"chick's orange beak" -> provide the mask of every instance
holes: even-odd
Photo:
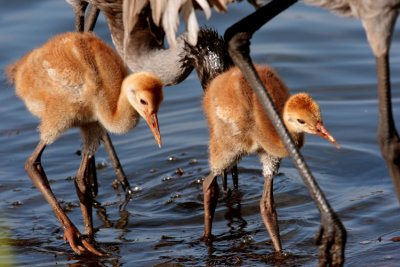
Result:
[[[328,140],[332,143],[338,148],[340,148],[340,146],[334,138],[324,126],[321,122],[318,122],[315,127],[316,133],[317,134],[322,137]]]
[[[150,114],[146,112],[145,113],[146,116],[145,119],[149,126],[159,147],[161,148],[161,137],[159,129],[158,119],[157,117],[157,113],[151,114]]]

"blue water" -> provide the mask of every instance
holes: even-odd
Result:
[[[291,160],[285,159],[275,180],[275,197],[283,246],[287,256],[280,260],[274,257],[272,244],[259,214],[259,202],[263,186],[260,164],[255,156],[245,157],[239,165],[239,189],[230,199],[221,193],[213,225],[216,240],[211,248],[199,241],[203,231],[202,180],[208,173],[207,126],[201,107],[202,90],[195,71],[180,85],[164,88],[165,99],[159,113],[160,128],[163,140],[162,150],[158,148],[146,124],[142,123],[128,134],[111,136],[125,171],[136,192],[125,209],[119,209],[125,197],[111,187],[116,177],[103,148],[99,149],[95,159],[103,167],[98,169],[100,188],[97,199],[105,210],[94,210],[94,224],[97,230],[96,241],[101,250],[113,255],[109,258],[75,255],[69,246],[63,242],[63,232],[57,219],[50,207],[25,173],[24,162],[38,142],[37,119],[31,115],[7,84],[1,71],[0,91],[0,265],[7,264],[38,266],[147,266],[177,264],[184,266],[224,265],[315,266],[317,262],[317,250],[312,241],[320,222],[319,214]],[[307,142],[302,151],[308,164],[335,211],[339,214],[348,232],[346,266],[400,266],[400,243],[389,241],[393,236],[400,236],[400,208],[389,175],[376,143],[377,101],[375,62],[359,20],[336,17],[327,11],[297,3],[255,34],[252,40],[251,52],[255,62],[273,65],[293,93],[305,91],[320,103],[325,125],[342,146],[339,150],[319,136],[307,136]],[[0,69],[57,34],[74,30],[74,17],[71,7],[63,0],[14,1],[0,4]],[[79,229],[84,231],[79,204],[71,178],[76,174],[81,159],[75,152],[80,149],[79,132],[75,129],[67,132],[44,152],[42,162],[57,198],[69,210],[67,214]],[[390,57],[391,65],[394,114],[399,125],[400,81],[400,30],[396,26]],[[231,4],[228,14],[214,13],[208,22],[199,14],[201,23],[216,28],[221,34],[233,23],[253,10],[249,4]],[[94,32],[111,44],[108,26],[101,16]],[[175,172],[179,167],[185,172],[181,176]]]

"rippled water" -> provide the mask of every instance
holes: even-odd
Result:
[[[317,265],[317,250],[312,241],[320,222],[319,214],[291,161],[284,160],[275,183],[275,196],[284,251],[288,254],[281,259],[274,257],[272,244],[259,214],[259,204],[263,183],[258,159],[253,156],[244,158],[239,167],[239,190],[229,198],[221,194],[213,226],[216,239],[211,248],[199,241],[203,231],[202,180],[208,173],[207,156],[207,126],[200,104],[202,90],[194,71],[185,81],[176,86],[165,88],[165,99],[159,114],[160,128],[163,139],[163,148],[159,150],[145,122],[126,135],[111,136],[125,171],[136,193],[125,209],[119,209],[125,197],[113,189],[112,184],[116,177],[103,148],[96,154],[100,187],[97,199],[103,208],[95,209],[94,224],[97,230],[96,239],[101,250],[114,255],[109,258],[75,255],[62,238],[62,229],[50,207],[25,173],[24,162],[38,142],[37,119],[29,114],[1,75],[0,91],[0,234],[0,264],[43,266],[67,265],[78,266],[151,266],[160,264],[203,265],[235,264],[244,266],[265,265],[294,266]],[[251,50],[254,60],[259,63],[268,63],[275,67],[293,93],[307,91],[320,103],[325,124],[341,145],[340,151],[320,137],[309,136],[302,152],[335,211],[339,214],[348,232],[348,241],[346,249],[346,266],[398,266],[400,261],[399,244],[389,240],[400,235],[400,209],[390,178],[376,142],[377,102],[375,63],[360,22],[353,19],[339,18],[325,11],[298,3],[264,27],[253,37]],[[13,1],[0,5],[0,69],[56,34],[74,30],[73,10],[63,0]],[[78,130],[67,131],[55,144],[45,150],[42,161],[58,200],[69,210],[67,214],[79,229],[83,230],[80,209],[71,177],[76,174],[80,161],[76,153],[80,148]],[[394,114],[399,124],[400,82],[400,55],[399,28],[397,26],[391,53],[391,62]],[[227,15],[214,13],[210,21],[200,20],[222,32],[231,24],[253,11],[249,4],[232,4]],[[111,44],[107,26],[102,16],[94,31]],[[185,171],[181,176],[177,171],[177,167]]]

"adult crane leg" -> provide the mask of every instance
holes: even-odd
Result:
[[[99,10],[95,5],[90,5],[85,18],[85,12],[88,5],[87,3],[83,1],[69,0],[68,2],[72,5],[75,15],[75,21],[76,31],[82,32],[85,31],[92,31],[94,28],[99,14]],[[103,143],[110,160],[114,169],[118,179],[125,193],[126,201],[128,201],[132,192],[130,185],[123,170],[118,157],[116,153],[110,137],[107,132],[102,138]],[[94,198],[97,194],[97,177],[95,168],[91,168],[94,172],[91,173],[89,179],[92,186],[92,192]],[[94,156],[89,159],[90,161],[90,166],[95,166],[95,160]]]
[[[87,32],[88,31],[93,31],[98,17],[100,11],[97,7],[92,4],[91,4],[84,20],[84,26],[83,31]]]
[[[73,10],[75,14],[75,31],[79,32],[83,32],[84,28],[85,14],[86,9],[88,5],[88,3],[84,1],[78,0],[67,0],[68,4],[69,2],[73,8]]]
[[[327,200],[311,173],[303,158],[285,126],[272,100],[256,72],[250,56],[250,52],[249,47],[252,34],[272,18],[296,2],[295,0],[274,0],[243,19],[229,28],[225,33],[224,38],[228,44],[229,52],[234,62],[241,70],[244,76],[255,92],[282,140],[291,158],[294,163],[319,210],[321,217],[321,225],[315,240],[317,245],[319,245],[319,266],[325,266],[327,265],[340,266],[344,265],[344,254],[346,239],[346,231],[338,216],[333,210]]]
[[[378,143],[381,149],[382,154],[386,162],[397,196],[400,202],[400,139],[395,126],[392,109],[389,60],[388,53],[376,57],[378,84],[379,111],[378,124],[378,133],[377,135]]]
[[[378,129],[377,138],[381,151],[382,155],[385,160],[394,185],[395,190],[400,202],[400,139],[395,126],[392,109],[390,73],[389,58],[389,54],[391,43],[396,21],[399,15],[399,7],[397,3],[397,6],[393,6],[382,9],[382,12],[376,13],[372,16],[365,16],[361,18],[366,34],[368,41],[375,56],[376,60],[378,87],[379,110],[378,121]],[[389,1],[377,1],[378,7],[384,7],[386,2],[389,3]]]

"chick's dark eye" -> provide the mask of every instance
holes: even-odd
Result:
[[[297,119],[298,123],[303,124],[305,123],[305,121],[300,119]]]
[[[140,103],[144,105],[147,105],[147,102],[145,100],[141,99],[140,98]]]

